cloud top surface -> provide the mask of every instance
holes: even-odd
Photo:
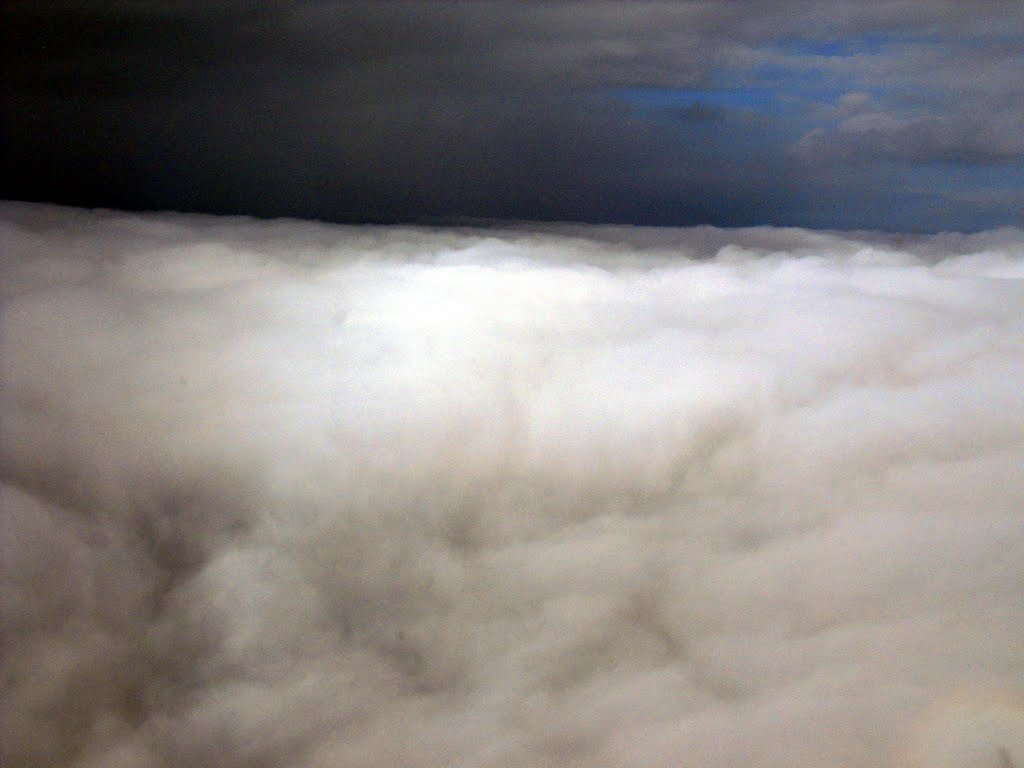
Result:
[[[774,229],[724,230],[557,226],[435,230],[95,212],[5,203],[2,212],[2,615],[5,692],[3,757],[14,765],[142,766],[500,766],[959,766],[1024,764],[1022,717],[1024,526],[1024,234],[1016,230],[916,238]]]

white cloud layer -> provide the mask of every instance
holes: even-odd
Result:
[[[6,203],[2,212],[2,496],[3,764],[30,766],[772,766],[1024,767],[1024,395],[1024,232],[1010,230],[922,239],[785,230],[637,230],[601,227],[442,231],[89,212]]]

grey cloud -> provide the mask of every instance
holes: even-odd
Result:
[[[5,203],[2,212],[0,598],[5,704],[0,751],[4,764],[94,766],[561,765],[962,766],[1024,760],[1020,580],[1024,559],[1021,375],[1024,232],[1011,229],[930,237],[779,229],[656,229],[561,225],[450,229],[356,227],[175,215],[134,215]]]
[[[975,69],[955,64],[1021,53],[1011,37],[1023,23],[1015,3],[994,2],[966,12],[961,4],[870,4],[855,2],[810,7],[806,3],[652,2],[623,7],[620,3],[526,3],[514,7],[503,3],[341,3],[305,4],[137,4],[103,3],[39,5],[13,2],[5,11],[12,27],[21,30],[7,56],[8,73],[15,89],[49,83],[58,88],[138,88],[159,93],[164,85],[188,78],[196,85],[226,76],[245,88],[295,77],[350,79],[354,88],[413,90],[537,87],[566,88],[622,84],[693,86],[734,51],[773,42],[840,38],[852,35],[928,35],[952,46],[951,69],[968,78]],[[892,74],[923,56],[936,56],[935,48],[919,40],[915,57],[886,62],[872,56]],[[976,36],[984,45],[959,42]],[[930,67],[915,70],[922,77],[933,71]]]
[[[911,163],[945,162],[971,164],[983,164],[1005,162],[1024,156],[1024,115],[1015,115],[954,118],[932,115],[909,118],[898,117],[886,112],[865,112],[844,118],[833,130],[815,129],[802,137],[795,150],[806,158],[821,162],[839,160],[851,163],[876,162],[894,159]]]
[[[840,159],[918,163],[949,160],[984,163],[1020,158],[1019,10],[1015,4],[893,3],[633,3],[267,3],[6,3],[3,92],[10,107],[3,126],[3,197],[141,209],[167,209],[383,221],[469,216],[653,223],[782,223],[931,229],[932,195],[957,229],[1018,221],[1018,212],[1001,198],[975,207],[946,191],[885,187],[891,176],[882,171],[837,184],[821,176]],[[872,133],[841,127],[795,159],[785,151],[829,105],[805,105],[808,113],[764,116],[763,126],[744,126],[737,110],[715,107],[724,127],[718,135],[700,135],[708,110],[632,112],[601,98],[611,89],[640,85],[694,89],[748,83],[771,90],[770,70],[813,73],[838,91],[876,93],[876,109],[900,126]],[[853,56],[798,56],[786,46],[848,38],[881,39]],[[913,198],[906,218],[893,221],[886,215],[898,197]],[[980,201],[987,190],[963,190]]]

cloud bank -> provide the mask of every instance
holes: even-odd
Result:
[[[1024,234],[1018,230],[915,238],[781,229],[668,230],[567,226],[433,230],[100,212],[5,203],[2,212],[2,500],[3,764],[31,766],[820,766],[1024,766],[1024,604],[1019,597],[1024,563]]]

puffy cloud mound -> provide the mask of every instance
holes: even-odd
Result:
[[[1012,230],[916,239],[787,230],[656,230],[546,226],[482,230],[366,228],[164,215],[136,216],[5,203],[2,209],[2,566],[3,764],[15,766],[773,766],[1024,766],[1024,599],[1024,233]]]

